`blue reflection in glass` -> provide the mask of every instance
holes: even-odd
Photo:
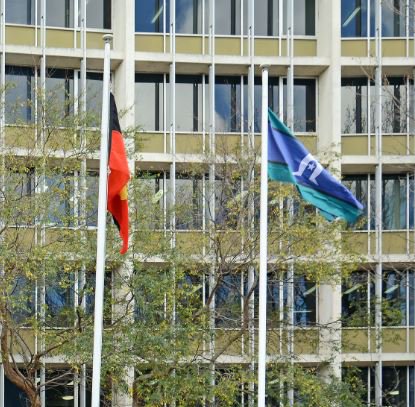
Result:
[[[342,0],[341,8],[341,31],[342,37],[367,37],[367,0]]]
[[[163,26],[164,16],[165,14],[166,27],[166,31],[169,31],[169,0],[136,0],[135,9],[135,32],[156,32],[160,33],[163,32]]]
[[[70,317],[73,312],[74,299],[73,276],[63,272],[59,272],[54,276],[50,277],[46,283],[45,296],[45,303],[47,307],[51,325],[56,326],[67,326],[70,322]]]

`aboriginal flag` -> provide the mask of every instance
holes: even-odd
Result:
[[[128,248],[129,223],[128,214],[128,197],[127,186],[130,176],[124,142],[119,123],[117,109],[112,92],[110,95],[110,112],[109,135],[109,167],[110,171],[108,179],[108,210],[112,215],[115,223],[120,233],[123,243],[120,253],[125,254]]]

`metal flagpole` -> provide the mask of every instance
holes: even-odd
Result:
[[[376,203],[376,259],[377,261],[375,275],[375,299],[376,297],[375,309],[376,354],[377,358],[376,364],[375,385],[375,406],[380,407],[383,405],[382,400],[382,384],[383,380],[382,375],[382,287],[382,223],[383,219],[382,212],[382,133],[382,30],[382,4],[380,0],[377,0],[375,5],[376,57],[375,85],[376,95],[375,129],[376,133],[376,157],[377,161],[375,177]]]
[[[99,192],[98,203],[98,221],[97,244],[96,275],[95,298],[94,321],[93,369],[92,386],[92,407],[99,407],[100,399],[100,383],[102,342],[103,320],[104,281],[105,261],[106,227],[107,195],[108,163],[108,144],[109,122],[109,106],[110,58],[110,47],[112,39],[112,35],[108,34],[103,36],[105,44],[104,55],[103,94],[102,99],[102,110],[100,156]]]
[[[260,217],[260,259],[259,282],[259,321],[258,344],[258,407],[265,407],[266,358],[266,315],[267,293],[267,240],[268,224],[267,220],[268,214],[268,123],[268,75],[269,65],[262,65],[262,113],[261,156]]]

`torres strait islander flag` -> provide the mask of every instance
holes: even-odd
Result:
[[[268,173],[270,179],[294,184],[298,190],[303,199],[316,207],[326,219],[331,220],[341,218],[351,223],[355,222],[364,210],[362,204],[354,197],[352,193],[328,172],[306,149],[291,132],[269,108],[268,115]]]
[[[130,178],[130,175],[124,142],[119,123],[117,108],[113,94],[111,92],[110,97],[110,114],[109,137],[109,169],[110,171],[108,179],[108,210],[113,216],[114,222],[119,230],[123,243],[120,253],[125,254],[128,248],[129,223],[128,206],[128,198],[127,185]]]

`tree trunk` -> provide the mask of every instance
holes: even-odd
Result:
[[[33,395],[34,396],[29,398],[29,399],[31,407],[41,407],[41,402],[39,394],[37,392]]]
[[[6,377],[22,391],[25,393],[30,402],[32,407],[41,407],[41,403],[34,377],[25,377],[15,364],[10,362],[10,351],[9,343],[10,339],[8,325],[3,318],[3,324],[1,334],[1,352],[4,371]]]

